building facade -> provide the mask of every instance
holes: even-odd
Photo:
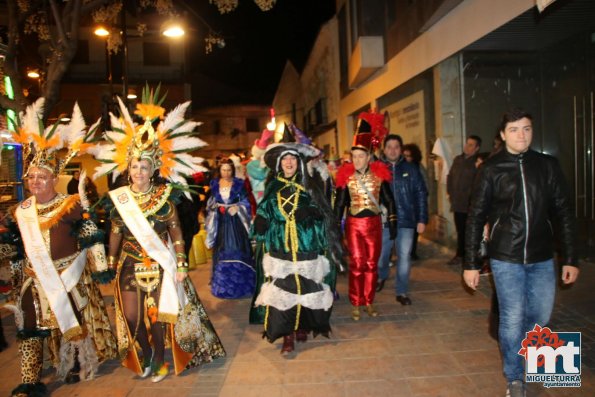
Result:
[[[581,256],[595,257],[595,162],[593,158],[595,103],[595,2],[588,0],[504,0],[496,2],[489,0],[336,0],[336,38],[327,41],[339,47],[328,51],[339,55],[339,63],[327,77],[326,87],[333,83],[339,91],[339,104],[327,107],[328,119],[335,121],[339,153],[349,149],[357,115],[364,110],[376,108],[388,116],[390,131],[402,135],[406,143],[416,143],[421,147],[428,176],[430,223],[426,236],[448,246],[454,246],[455,230],[444,178],[453,157],[460,154],[467,135],[479,135],[483,141],[481,151],[490,152],[501,114],[512,106],[522,107],[533,113],[535,132],[532,148],[556,156],[560,161],[568,181],[580,229]],[[324,50],[323,40],[317,40],[312,51],[311,60]],[[313,92],[315,88],[304,84],[305,72],[298,75],[302,92]],[[537,9],[548,3],[547,9]]]

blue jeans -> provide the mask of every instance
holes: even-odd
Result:
[[[398,228],[397,239],[390,241],[389,227],[384,227],[382,237],[382,250],[378,265],[378,278],[381,280],[387,280],[390,270],[389,265],[392,249],[395,246],[398,257],[396,269],[397,269],[397,274],[395,287],[397,295],[406,295],[409,290],[409,279],[411,267],[411,262],[410,257],[415,230],[410,228]]]
[[[499,324],[499,339],[503,362],[504,375],[510,383],[515,380],[524,380],[525,359],[517,354],[521,347],[521,343],[528,331],[532,330],[535,324],[546,326],[550,319],[553,307],[556,287],[556,278],[553,259],[524,265],[506,262],[493,259],[490,262],[495,284],[498,299],[500,315]]]

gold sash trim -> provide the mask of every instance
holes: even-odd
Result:
[[[134,198],[132,193],[127,185],[109,192],[111,198],[122,219],[130,231],[135,237],[137,241],[152,260],[158,263],[164,269],[164,274],[161,286],[159,303],[158,308],[158,320],[168,322],[175,324],[181,306],[185,306],[187,299],[184,293],[182,285],[176,282],[175,278],[177,267],[173,246],[170,240],[168,247],[164,244],[148,221]]]
[[[75,286],[84,267],[85,261],[80,261],[78,257],[74,260],[73,265],[62,273],[67,275],[64,280],[58,272],[43,239],[37,212],[35,196],[31,196],[20,204],[15,212],[28,260],[34,270],[37,280],[46,296],[51,309],[55,316],[62,333],[67,340],[82,332],[68,296],[68,289]],[[74,268],[74,266],[82,266],[82,268]]]

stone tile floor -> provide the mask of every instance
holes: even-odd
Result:
[[[227,301],[212,297],[208,288],[210,265],[204,265],[190,273],[228,353],[227,357],[199,368],[186,371],[180,376],[169,376],[159,384],[140,379],[113,360],[102,365],[98,379],[73,385],[65,385],[54,380],[54,370],[44,370],[44,380],[48,385],[51,396],[114,397],[258,396],[339,396],[343,397],[382,396],[504,396],[505,386],[497,343],[488,335],[488,317],[491,291],[488,277],[482,277],[481,289],[475,294],[468,293],[462,286],[459,269],[445,265],[450,253],[422,240],[419,251],[422,259],[413,263],[411,278],[411,297],[414,305],[404,307],[394,301],[393,276],[376,299],[380,315],[376,318],[364,317],[357,323],[350,319],[350,306],[347,299],[347,276],[339,276],[338,289],[341,296],[334,306],[332,318],[333,332],[331,339],[319,338],[297,345],[296,353],[286,356],[279,355],[280,343],[270,344],[261,338],[262,327],[246,323],[250,299]],[[595,341],[595,296],[591,287],[595,278],[595,268],[584,265],[578,284],[558,292],[554,313],[550,326],[555,331],[582,331],[582,388],[546,388],[534,384],[529,387],[529,396],[595,396],[595,359],[593,352]],[[3,309],[5,332],[11,346],[0,354],[0,395],[9,395],[11,389],[20,381],[18,356],[13,319]],[[114,300],[109,287],[103,289],[108,304]]]

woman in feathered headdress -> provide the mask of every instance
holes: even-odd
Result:
[[[12,391],[15,396],[41,395],[46,388],[41,379],[43,360],[43,342],[46,337],[52,362],[56,366],[59,377],[68,383],[75,383],[81,379],[93,379],[100,362],[115,357],[116,343],[109,323],[102,296],[94,281],[110,281],[103,243],[103,234],[92,221],[83,183],[78,186],[79,194],[68,195],[57,193],[55,189],[60,174],[69,161],[87,148],[97,125],[92,126],[88,133],[79,106],[75,105],[70,124],[57,123],[46,128],[41,120],[45,99],[41,98],[21,113],[15,123],[18,127],[13,139],[22,145],[26,185],[32,195],[13,208],[7,233],[1,237],[15,249],[12,262],[15,305],[11,307],[15,313],[21,360],[22,383]],[[59,159],[56,152],[65,147],[70,147],[65,158]]]
[[[391,179],[391,172],[385,164],[379,161],[371,161],[373,149],[379,144],[387,131],[383,124],[384,116],[372,111],[360,114],[351,150],[352,162],[344,164],[337,172],[336,183],[335,213],[338,219],[342,219],[346,208],[348,212],[345,223],[345,233],[348,249],[351,255],[351,262],[349,268],[349,296],[352,306],[352,319],[357,322],[360,318],[360,306],[364,307],[370,317],[379,315],[373,305],[378,277],[377,266],[381,251],[382,233],[381,204],[389,211],[386,226],[390,231],[390,239],[394,240],[396,236],[396,206],[388,183]]]
[[[94,148],[95,157],[104,164],[98,168],[95,176],[112,173],[114,179],[119,173],[127,172],[129,185],[108,192],[114,207],[110,212],[112,224],[109,242],[108,262],[110,267],[116,270],[116,323],[119,351],[123,365],[145,378],[152,374],[152,382],[160,382],[168,373],[168,365],[164,360],[165,340],[171,339],[175,374],[179,374],[186,368],[224,356],[225,352],[191,282],[187,277],[188,267],[181,226],[175,205],[176,198],[181,192],[171,184],[160,183],[157,178],[173,181],[178,187],[186,184],[186,176],[205,170],[200,164],[203,160],[188,153],[205,145],[203,141],[194,136],[197,123],[183,119],[190,102],[179,105],[165,117],[165,109],[160,106],[164,99],[159,97],[159,87],[155,91],[143,90],[142,103],[137,104],[135,114],[142,118],[141,124],[136,124],[120,99],[120,119],[111,114],[112,131],[105,132],[108,144]],[[136,341],[142,349],[142,361],[138,356]]]

